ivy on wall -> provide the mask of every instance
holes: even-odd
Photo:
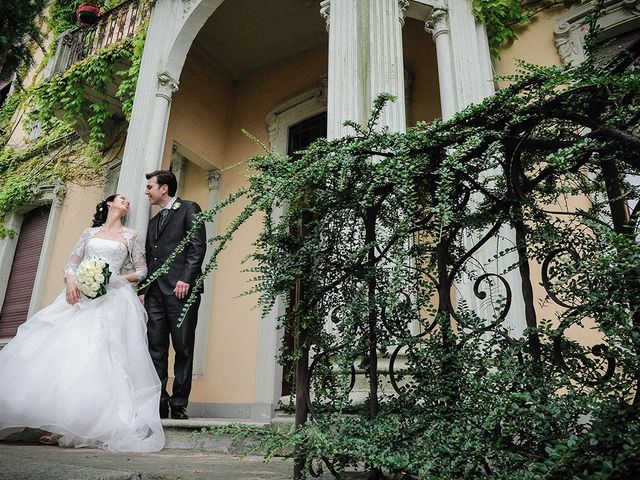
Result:
[[[102,158],[111,145],[107,145],[109,118],[122,123],[130,118],[146,34],[146,25],[142,25],[138,33],[95,53],[72,66],[64,73],[24,89],[17,89],[0,109],[0,219],[4,220],[8,214],[33,201],[39,185],[56,182],[95,183],[102,175]],[[59,33],[74,25],[69,20],[79,1],[59,1],[51,4],[49,21],[52,31]],[[6,145],[14,131],[19,125],[26,131],[38,130],[42,132],[35,140],[26,139],[22,145],[10,147]],[[86,143],[77,135],[78,123],[86,123],[89,131]],[[3,223],[0,227],[0,238],[13,234]],[[114,96],[120,101],[121,112],[106,99]],[[101,2],[105,7],[113,7],[123,1]],[[41,72],[50,56],[37,67],[36,73]],[[93,91],[90,97],[86,92],[89,85]]]
[[[499,57],[500,49],[518,38],[515,30],[530,24],[536,15],[546,10],[559,6],[569,7],[583,2],[585,0],[473,0],[473,10],[476,17],[486,26],[491,52],[495,57]]]

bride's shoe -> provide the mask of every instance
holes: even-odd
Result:
[[[61,435],[53,433],[49,433],[40,437],[39,442],[45,445],[57,445],[59,440],[61,437]]]

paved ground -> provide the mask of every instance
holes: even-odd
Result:
[[[72,449],[21,442],[0,442],[0,480],[174,480],[234,480],[291,479],[292,464],[290,460],[274,459],[268,464],[263,463],[262,458],[253,456],[240,459],[236,456],[217,453],[166,449],[156,454],[116,454],[94,449]]]

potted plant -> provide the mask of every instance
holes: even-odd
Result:
[[[96,24],[98,20],[100,12],[100,6],[96,3],[91,1],[87,1],[81,3],[76,10],[76,17],[79,25],[83,27],[87,27],[92,26]]]

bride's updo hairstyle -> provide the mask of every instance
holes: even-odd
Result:
[[[108,197],[96,205],[96,211],[94,215],[93,220],[92,227],[98,227],[103,225],[106,221],[108,213],[108,207],[107,203],[113,201],[119,194],[115,194]]]

